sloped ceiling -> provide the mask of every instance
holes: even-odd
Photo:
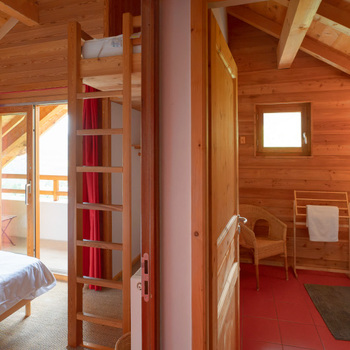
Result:
[[[274,0],[255,2],[247,0],[229,0],[225,1],[210,1],[212,8],[217,4],[227,7],[228,14],[237,18],[279,39],[279,44],[276,54],[279,69],[289,68],[292,64],[296,53],[301,50],[343,71],[350,74],[350,0]]]

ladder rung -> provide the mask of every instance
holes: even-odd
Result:
[[[86,277],[77,277],[77,283],[84,284],[94,285],[98,286],[103,287],[114,289],[122,289],[122,282],[113,280],[102,279],[96,278],[88,277],[84,276]]]
[[[350,217],[350,216],[339,215],[339,219],[349,219]],[[306,217],[307,215],[308,214],[296,213],[297,216],[302,216]]]
[[[118,128],[114,129],[89,129],[77,130],[77,136],[89,136],[94,135],[98,136],[113,135],[122,135],[123,133],[123,129],[121,128]]]
[[[133,38],[132,41],[132,45],[134,46],[141,45],[142,43],[141,37],[137,38]]]
[[[83,348],[95,350],[115,350],[114,346],[113,348],[112,348],[101,345],[96,344],[89,342],[83,341],[81,345]]]
[[[298,207],[296,208],[306,209],[306,205],[303,206],[299,205],[295,207]],[[341,210],[348,210],[348,208],[346,207],[338,207],[340,211]]]
[[[112,91],[99,91],[83,93],[77,93],[77,99],[86,99],[105,98],[112,98],[122,97],[123,95],[122,91],[114,90]]]
[[[77,206],[76,204],[77,209],[95,210],[106,211],[117,211],[121,212],[123,210],[123,206],[121,205],[104,204],[94,203],[89,203],[83,202],[85,203],[77,203]]]
[[[297,201],[317,201],[334,202],[347,202],[347,200],[339,199],[325,199],[309,198],[298,198]]]
[[[86,172],[101,173],[122,173],[123,171],[123,167],[115,167],[97,166],[77,166],[76,169],[77,172],[88,173]]]
[[[77,240],[77,246],[88,247],[104,249],[117,250],[122,250],[123,248],[123,244],[119,243],[115,243],[103,241],[83,240]]]
[[[76,316],[78,320],[85,321],[96,324],[114,327],[117,328],[122,328],[122,320],[117,319],[108,317],[103,317],[88,313],[78,312]]]

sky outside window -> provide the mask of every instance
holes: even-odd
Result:
[[[275,113],[263,113],[263,130],[264,134],[263,138],[264,142],[263,147],[302,147],[301,130],[301,112],[279,112]]]

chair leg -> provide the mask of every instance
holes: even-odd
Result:
[[[288,266],[287,251],[286,247],[285,245],[284,252],[285,265],[286,275],[286,280],[289,280],[288,270]]]
[[[256,276],[256,282],[257,290],[258,292],[260,288],[259,285],[259,267],[258,263],[255,264]]]

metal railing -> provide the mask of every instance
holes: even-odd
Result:
[[[40,190],[40,195],[48,195],[53,196],[53,201],[58,201],[60,196],[61,197],[67,197],[69,192],[65,191],[60,191],[59,186],[60,181],[64,181],[67,182],[68,180],[68,176],[60,175],[40,175],[39,178],[41,180],[48,180],[53,181],[53,183],[52,190]],[[27,175],[23,174],[2,174],[2,178],[5,179],[18,179],[25,180],[27,179]],[[25,194],[25,189],[16,189],[2,188],[2,193],[12,193]]]

